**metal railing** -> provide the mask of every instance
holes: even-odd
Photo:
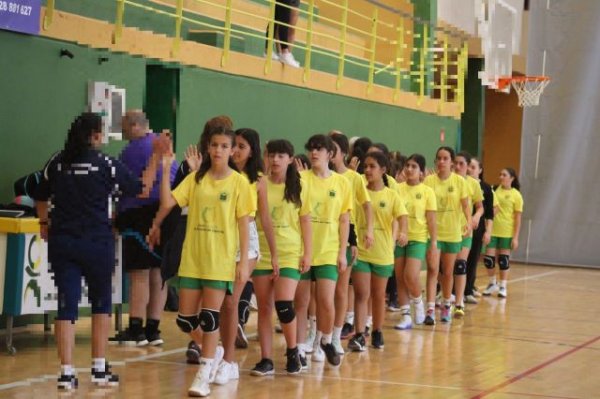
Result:
[[[266,40],[265,74],[271,73],[273,45],[289,44],[304,52],[304,83],[310,80],[314,54],[337,60],[337,89],[342,88],[346,75],[346,65],[351,65],[367,72],[367,96],[372,92],[376,77],[388,75],[393,84],[393,101],[397,102],[402,91],[412,91],[417,93],[419,105],[427,98],[439,98],[440,109],[446,103],[457,103],[463,113],[465,75],[467,70],[468,50],[466,38],[438,29],[432,24],[399,10],[394,14],[389,7],[383,8],[371,5],[372,15],[365,15],[349,7],[349,0],[306,0],[306,10],[302,6],[297,10],[307,23],[294,26],[275,21],[276,0],[267,0],[268,7],[264,15],[257,15],[236,6],[250,0],[191,0],[198,5],[214,7],[222,12],[222,25],[205,21],[191,11],[184,9],[184,0],[174,0],[174,4],[159,3],[137,0],[113,0],[117,3],[112,40],[114,45],[122,38],[127,9],[135,8],[173,19],[173,39],[171,54],[175,58],[180,50],[183,23],[200,26],[223,34],[221,66],[225,67],[230,59],[232,36]],[[304,42],[285,43],[274,36],[276,23],[282,26],[292,27],[306,36]],[[232,21],[236,18],[248,17],[267,26],[267,35],[254,29],[245,29]],[[54,22],[55,0],[48,0],[43,23],[44,29],[48,29]],[[341,17],[336,19],[316,14],[318,3],[340,11]],[[369,31],[349,23],[350,16],[371,27]],[[319,40],[339,43],[335,48],[314,45]],[[378,54],[378,46],[387,46],[389,56]],[[410,89],[403,89],[402,81],[408,81]],[[364,56],[348,55],[349,49]],[[395,21],[386,20],[391,14],[395,17]],[[454,45],[450,45],[450,35],[453,35]],[[293,8],[279,2],[277,6]]]

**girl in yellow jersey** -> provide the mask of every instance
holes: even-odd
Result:
[[[464,317],[464,292],[467,280],[467,260],[472,246],[473,238],[473,230],[477,229],[484,211],[483,204],[483,194],[479,182],[475,179],[467,174],[468,168],[471,161],[471,155],[466,152],[461,152],[456,155],[455,168],[456,173],[465,179],[467,184],[468,196],[468,205],[470,210],[473,210],[471,230],[469,235],[463,238],[462,244],[455,263],[454,276],[454,291],[456,296],[455,305],[453,316],[459,318]],[[463,216],[462,222],[464,230],[467,221]]]
[[[498,202],[498,211],[494,218],[494,222],[492,232],[492,237],[486,251],[484,258],[484,264],[487,270],[490,281],[487,287],[483,292],[484,295],[488,296],[497,291],[500,298],[507,298],[507,281],[509,272],[511,251],[517,250],[519,243],[519,235],[521,223],[521,217],[523,210],[523,198],[519,191],[520,185],[517,175],[514,169],[510,168],[504,168],[500,174],[500,185],[495,191]],[[497,259],[500,271],[500,283],[498,287],[495,274],[495,263]]]
[[[335,313],[334,306],[334,295],[338,275],[347,269],[346,251],[348,239],[350,212],[352,208],[352,198],[350,185],[347,179],[329,169],[329,163],[336,151],[332,139],[324,135],[313,135],[304,146],[309,154],[311,169],[302,173],[307,185],[311,210],[313,255],[310,271],[302,275],[297,291],[296,304],[299,314],[305,314],[310,296],[310,283],[313,277],[316,281],[317,328],[317,337],[312,356],[312,361],[324,361],[325,356],[331,365],[336,366],[342,361],[332,344],[332,333]]]
[[[429,251],[435,251],[437,244],[436,212],[437,208],[435,193],[431,188],[421,182],[426,166],[425,158],[419,154],[413,154],[405,161],[404,174],[406,181],[398,185],[398,192],[408,211],[408,243],[404,246],[396,246],[395,255],[395,272],[398,290],[398,299],[402,315],[400,322],[394,327],[399,330],[412,329],[412,318],[410,314],[410,303],[415,307],[415,324],[423,324],[425,320],[425,311],[421,293],[420,278],[421,263],[426,259],[428,236],[430,241]],[[427,272],[427,302],[435,302],[435,289],[437,281],[437,269],[435,274]]]
[[[348,348],[353,351],[364,351],[366,347],[365,332],[369,298],[372,298],[373,323],[372,340],[372,346],[377,349],[383,349],[384,343],[382,331],[385,313],[385,293],[388,279],[392,276],[394,259],[394,237],[398,237],[398,241],[402,246],[407,244],[407,211],[397,192],[388,187],[389,181],[385,174],[388,169],[389,161],[382,152],[370,152],[365,159],[365,176],[368,183],[367,187],[373,204],[375,243],[368,249],[363,241],[358,241],[358,260],[352,271],[352,276],[355,293],[355,318],[356,334],[349,340]],[[364,211],[360,208],[356,216],[357,234],[364,234],[367,227]],[[396,222],[400,227],[398,233],[394,227]]]
[[[380,152],[385,155],[389,163],[390,157],[390,152],[388,148],[385,144],[381,143],[373,143],[369,149],[369,152]],[[388,174],[392,170],[388,170],[386,173],[386,177],[388,181],[389,187],[393,190],[397,190],[398,183],[395,178]]]
[[[288,374],[300,373],[302,366],[297,341],[297,326],[293,300],[301,273],[309,271],[311,260],[311,228],[310,205],[307,191],[294,164],[294,148],[288,140],[272,140],[267,144],[269,176],[265,179],[268,198],[269,210],[273,223],[276,245],[279,257],[279,263],[274,265],[271,261],[271,254],[266,247],[266,236],[259,221],[259,237],[261,252],[261,257],[252,275],[258,304],[258,332],[261,349],[261,360],[250,373],[257,376],[273,375],[274,371],[272,352],[272,324],[273,302],[286,340],[286,370]]]
[[[441,255],[442,277],[441,282],[443,302],[441,309],[441,322],[447,322],[451,321],[451,298],[453,282],[453,274],[455,262],[460,251],[463,237],[469,236],[471,228],[471,211],[468,205],[468,192],[466,183],[464,178],[452,172],[452,168],[455,161],[455,151],[449,147],[440,147],[436,153],[436,165],[437,173],[426,177],[423,183],[432,188],[436,194],[437,211],[436,218],[438,238],[438,248]],[[429,325],[435,324],[435,303],[428,302],[428,308],[424,324]],[[439,261],[433,253],[428,260],[428,268],[439,269]],[[468,222],[463,226],[461,214]]]
[[[353,199],[353,208],[351,215],[349,241],[349,246],[346,253],[347,255],[348,267],[344,273],[339,276],[336,287],[335,300],[335,317],[332,342],[338,354],[344,354],[344,350],[341,344],[342,333],[347,311],[349,307],[349,297],[353,301],[352,289],[349,285],[352,267],[357,258],[358,253],[357,240],[364,240],[364,244],[366,248],[370,248],[373,243],[373,217],[371,204],[369,195],[364,181],[360,174],[345,165],[345,158],[349,150],[349,143],[347,137],[338,131],[332,131],[329,135],[334,142],[336,149],[336,155],[331,159],[336,172],[347,178],[351,186],[351,192]],[[366,217],[366,228],[362,237],[358,237],[355,230],[356,211],[361,207]]]
[[[169,182],[164,179],[161,183],[161,204],[149,234],[149,241],[151,246],[160,241],[160,226],[165,217],[175,205],[188,208],[188,219],[179,270],[180,283],[179,314],[176,321],[180,329],[202,344],[202,355],[198,372],[188,392],[191,396],[206,396],[210,394],[210,382],[218,339],[220,312],[226,293],[232,293],[233,281],[246,281],[249,275],[248,262],[248,233],[249,215],[257,209],[251,199],[251,190],[248,180],[234,170],[230,164],[235,138],[233,131],[223,128],[216,128],[207,135],[208,153],[197,172],[189,174],[174,191],[170,191]],[[240,260],[236,263],[238,244],[240,251]],[[199,314],[197,308],[202,300],[202,309]],[[173,162],[172,157],[164,163]],[[200,328],[204,333],[199,337]]]

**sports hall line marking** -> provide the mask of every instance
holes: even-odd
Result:
[[[533,275],[531,275],[515,279],[513,279],[508,281],[509,283],[513,283],[543,277],[560,273],[560,271],[551,271],[547,272]]]
[[[587,347],[588,346],[600,340],[600,336],[596,337],[554,357],[517,375],[480,393],[472,397],[471,399],[479,399],[484,397],[518,381],[548,366],[561,360],[569,355]]]

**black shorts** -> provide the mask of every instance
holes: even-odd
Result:
[[[159,204],[155,203],[148,205],[129,209],[119,214],[116,221],[116,225],[122,237],[122,262],[124,271],[143,270],[161,267],[162,253],[162,247],[156,246],[151,251],[146,241],[146,238],[158,209]]]

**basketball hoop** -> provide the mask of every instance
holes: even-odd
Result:
[[[514,76],[512,77],[503,77],[498,79],[498,90],[502,90],[507,88],[510,84],[514,88],[518,95],[520,107],[525,107],[538,106],[540,97],[546,87],[550,81],[550,78],[546,76]]]

